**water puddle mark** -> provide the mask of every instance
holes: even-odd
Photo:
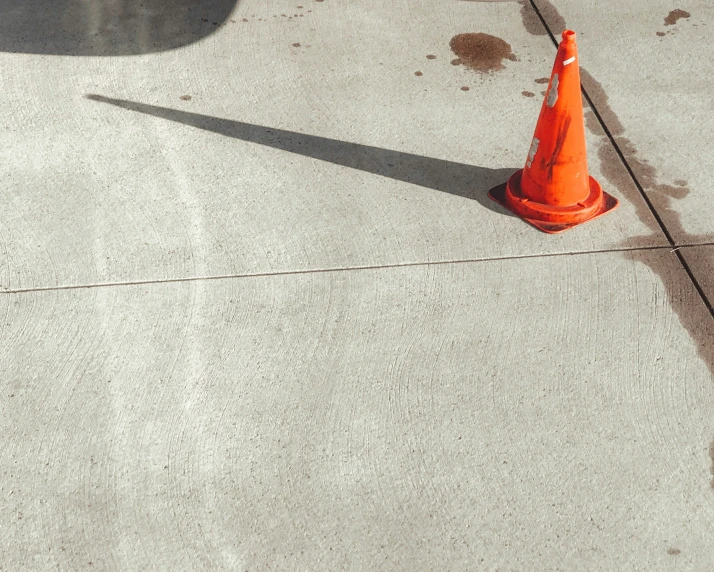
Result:
[[[673,248],[674,253],[705,307],[695,303],[692,296],[683,296],[683,281],[681,275],[671,272],[671,263],[665,258],[646,258],[636,249],[653,244],[652,240],[663,234],[671,245],[693,243],[710,243],[714,241],[714,234],[692,235],[686,232],[673,202],[687,196],[690,191],[687,181],[678,178],[672,185],[661,183],[657,169],[639,155],[636,147],[625,135],[625,129],[609,103],[607,94],[600,83],[581,66],[581,83],[590,106],[585,112],[585,127],[604,138],[597,151],[602,175],[612,186],[626,196],[634,207],[636,216],[649,227],[651,234],[647,236],[632,236],[618,246],[628,249],[625,258],[647,265],[660,279],[666,291],[669,304],[696,347],[698,355],[710,372],[714,375],[714,309],[680,249]],[[552,33],[551,40],[555,40],[565,22],[548,0],[537,0],[538,10]],[[714,442],[710,451],[714,478]],[[703,261],[714,272],[714,261]],[[638,194],[633,195],[632,186],[634,180]]]
[[[535,83],[540,84],[545,84],[549,83],[550,79],[549,77],[540,77],[542,78],[534,79]]]
[[[609,99],[602,85],[593,78],[586,70],[581,68],[581,81],[616,143],[641,184],[645,191],[657,193],[675,199],[683,199],[689,194],[688,183],[680,178],[672,185],[658,182],[658,174],[656,168],[638,156],[638,151],[632,142],[624,136],[625,132],[624,127],[609,105]],[[591,109],[587,109],[585,113],[586,126],[593,132],[599,132],[599,126],[597,118]],[[608,161],[604,160],[603,153],[607,154],[607,146],[600,146],[599,153],[603,170],[603,174],[607,177],[613,173],[606,173]],[[660,203],[656,206],[669,210],[665,205]]]
[[[485,33],[465,33],[454,36],[451,40],[449,46],[459,61],[457,64],[452,61],[453,65],[462,64],[469,68],[482,73],[487,73],[504,69],[503,60],[517,61],[517,57],[513,53],[510,45],[502,39]]]
[[[293,47],[297,48],[301,47],[301,44],[298,42],[292,44]]]
[[[524,97],[528,97],[530,98],[535,97],[535,93],[528,91],[522,91],[521,93]]]
[[[664,18],[664,25],[667,26],[675,25],[680,19],[686,19],[692,16],[690,13],[680,9],[675,9],[670,12],[667,17]]]
[[[680,554],[681,552],[682,551],[676,548],[669,548],[667,551],[668,554],[671,555],[675,556]]]
[[[184,101],[191,101],[192,97],[191,95],[183,95],[178,98]]]
[[[437,56],[432,54],[428,54],[430,55],[426,55],[426,58],[430,60],[432,60],[436,59]]]
[[[470,88],[466,86],[462,86],[461,89],[461,90],[465,92],[470,90]]]
[[[419,77],[423,76],[423,72],[419,71],[415,71],[417,72],[414,72],[414,75],[418,77]]]
[[[528,0],[518,0],[521,7],[520,13],[524,27],[531,35],[539,36],[548,35],[540,19]],[[549,24],[552,32],[557,38],[567,28],[565,20],[559,13],[549,0],[545,0],[538,3],[539,9],[542,15]]]

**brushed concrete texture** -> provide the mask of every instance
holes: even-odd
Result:
[[[576,30],[586,72],[583,76],[583,85],[621,148],[629,164],[678,244],[695,244],[714,241],[714,208],[711,201],[712,177],[714,170],[714,103],[710,70],[714,56],[711,39],[714,32],[714,4],[709,0],[653,0],[646,2],[619,2],[615,1],[585,2],[578,0],[534,0],[552,31],[558,35],[566,25]],[[617,174],[607,178],[617,181]]]
[[[664,250],[595,254],[123,286],[0,294],[0,408],[0,549],[3,570],[711,570],[714,566],[714,494],[710,446],[714,438],[713,323],[673,253]]]
[[[523,166],[541,104],[539,79],[550,74],[556,50],[546,36],[533,36],[524,24],[519,3],[396,1],[305,2],[242,0],[215,33],[179,49],[128,57],[91,57],[72,51],[76,37],[69,38],[65,56],[0,52],[3,102],[0,113],[0,253],[0,289],[15,290],[61,286],[414,263],[627,248],[667,244],[629,177],[602,133],[589,133],[591,173],[623,204],[616,212],[559,236],[545,236],[487,199],[486,191]],[[504,69],[485,75],[451,64],[450,38],[465,32],[484,32],[508,41],[518,61],[504,60]],[[588,65],[597,54],[583,52],[582,61]],[[147,40],[123,51],[148,49]],[[608,182],[604,172],[617,174],[616,183]]]

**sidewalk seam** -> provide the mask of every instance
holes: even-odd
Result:
[[[343,267],[255,273],[236,274],[179,278],[117,282],[16,289],[0,291],[0,294],[17,294],[35,292],[45,292],[97,288],[190,282],[201,281],[283,276],[353,271],[447,265],[464,264],[483,262],[493,262],[528,259],[603,254],[621,252],[631,252],[665,250],[679,254],[679,250],[675,250],[668,244],[658,246],[647,246],[632,248],[620,248],[549,253],[504,256],[467,259],[463,259],[377,265]]]

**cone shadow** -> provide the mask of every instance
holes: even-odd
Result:
[[[505,181],[516,169],[494,169],[455,162],[285,130],[124,100],[93,95],[84,96],[89,99],[229,137],[269,147],[389,178],[477,201],[485,207],[500,214],[511,213],[488,199],[486,192],[492,187]]]

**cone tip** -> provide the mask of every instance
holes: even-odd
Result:
[[[562,36],[563,41],[568,42],[574,42],[576,38],[576,32],[572,30],[566,29],[567,30],[563,31]]]

